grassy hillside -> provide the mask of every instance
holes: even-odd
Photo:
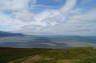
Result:
[[[0,48],[0,63],[8,63],[6,62],[11,63],[96,63],[96,48],[88,47],[83,47],[81,48],[75,48],[61,49],[46,49],[32,48]]]

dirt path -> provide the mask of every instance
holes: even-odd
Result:
[[[9,63],[34,63],[36,61],[40,60],[42,57],[39,55],[36,55],[32,56],[26,57],[19,59],[8,62]]]
[[[19,59],[13,61],[7,62],[10,63],[35,63],[37,60],[37,62],[43,59],[44,60],[50,61],[50,60],[54,60],[54,58],[42,57],[44,56],[37,55],[33,55],[35,56],[31,56]],[[60,61],[60,59],[55,62],[57,63],[72,63],[80,61],[80,59],[63,59],[65,60],[61,59]],[[41,62],[40,61],[40,63],[41,63]],[[52,63],[53,62],[51,62],[51,63]]]
[[[39,55],[34,55],[36,56],[31,56],[26,59],[20,63],[32,63],[41,59],[42,57]]]

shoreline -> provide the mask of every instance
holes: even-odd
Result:
[[[92,43],[80,43],[80,42],[65,42],[65,43],[30,43],[28,44],[27,42],[26,43],[25,42],[24,43],[22,42],[22,43],[15,42],[15,43],[11,42],[10,43],[8,42],[8,43],[5,42],[6,43],[0,44],[0,47],[5,47],[5,48],[8,47],[8,48],[50,48],[50,49],[78,48],[78,47],[95,47],[96,48],[96,46],[95,46],[96,44],[92,44]],[[9,44],[8,44],[9,43]]]

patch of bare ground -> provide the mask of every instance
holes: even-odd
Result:
[[[32,62],[36,61],[40,60],[41,56],[39,55],[33,55],[35,56],[31,56],[18,59],[8,62],[9,63],[34,63]]]
[[[39,60],[43,57],[39,55],[34,55],[36,56],[31,56],[26,59],[20,63],[34,63],[34,62]]]
[[[19,59],[8,62],[9,63],[36,63],[34,62],[38,61],[42,59],[47,60],[51,60],[53,58],[49,58],[38,55],[33,55],[35,56],[31,56]]]
[[[17,59],[12,61],[6,62],[9,63],[16,63],[24,60],[28,57],[24,57],[24,58]]]

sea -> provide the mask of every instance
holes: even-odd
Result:
[[[0,37],[0,47],[4,47],[17,48],[65,48],[80,47],[96,47],[96,36],[55,36],[57,35],[53,36],[45,36],[37,35],[35,36],[12,36],[4,37]]]

